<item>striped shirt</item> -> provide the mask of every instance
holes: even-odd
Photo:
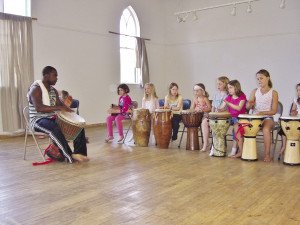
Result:
[[[54,112],[48,113],[37,112],[36,109],[33,104],[29,102],[29,114],[31,126],[34,127],[34,125],[39,119],[44,118],[50,118],[55,114]],[[50,106],[55,106],[56,104],[56,94],[55,90],[51,85],[50,88],[49,94],[50,100]],[[37,84],[34,86],[38,86]]]

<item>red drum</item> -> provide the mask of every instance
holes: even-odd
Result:
[[[203,112],[199,112],[186,110],[182,110],[181,113],[183,123],[187,129],[187,135],[186,150],[198,150],[200,149],[199,144],[198,131],[201,124],[202,119],[203,115]]]
[[[265,116],[253,114],[240,114],[238,117],[239,126],[244,128],[244,137],[243,150],[241,158],[242,160],[251,161],[255,161],[258,159],[257,155],[256,136],[258,132],[261,127],[262,122]]]
[[[300,165],[300,148],[299,144],[300,132],[300,117],[295,117],[289,116],[287,117],[280,117],[280,121],[281,127],[286,136],[287,139],[286,146],[283,163],[289,165]]]
[[[169,145],[172,133],[172,124],[171,122],[172,114],[171,110],[167,109],[156,109],[154,115],[154,127],[153,125],[155,139],[157,144],[159,148],[167,149]]]
[[[56,121],[65,137],[65,138],[67,141],[71,141],[75,140],[85,125],[85,121],[82,117],[78,115],[74,112],[59,111],[57,114]]]
[[[225,157],[227,148],[226,141],[226,135],[230,125],[230,120],[231,116],[230,113],[226,112],[210,112],[209,115],[209,124],[211,128],[213,137],[213,156],[221,157]]]
[[[136,145],[142,147],[147,147],[149,143],[149,139],[151,130],[151,115],[148,109],[144,109],[140,108],[141,109],[135,109],[133,110],[132,121],[132,127],[134,140]]]

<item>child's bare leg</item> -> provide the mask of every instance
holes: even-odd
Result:
[[[270,162],[271,160],[270,156],[271,140],[272,137],[271,132],[272,129],[274,124],[273,120],[270,120],[268,119],[263,122],[263,127],[264,145],[264,162]]]
[[[209,135],[209,125],[207,117],[206,119],[205,117],[202,121],[201,125],[203,138],[203,145],[201,150],[199,151],[203,151],[202,152],[207,150]]]

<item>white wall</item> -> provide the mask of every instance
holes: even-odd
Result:
[[[204,11],[198,14],[199,20],[194,22],[189,17],[185,23],[178,23],[173,13],[178,11],[196,9],[231,2],[226,0],[194,1],[188,0],[179,6],[177,1],[168,0],[165,4],[167,5],[166,32],[166,59],[167,82],[175,81],[180,85],[182,93],[185,97],[191,98],[193,84],[200,82],[204,83],[212,96],[215,91],[215,79],[221,75],[228,75],[230,79],[238,79],[241,83],[243,91],[249,96],[251,90],[256,87],[255,74],[261,67],[269,70],[275,88],[279,93],[280,100],[284,103],[286,113],[291,103],[291,99],[295,93],[295,85],[300,82],[299,76],[300,72],[300,0],[288,0],[285,10],[279,8],[280,1],[270,0],[259,1],[253,4],[253,12],[249,14],[245,12],[247,5],[237,6],[237,16],[230,16],[231,7]]]
[[[35,78],[39,78],[43,67],[47,65],[52,65],[58,69],[59,75],[58,89],[67,89],[75,97],[79,99],[81,104],[80,113],[90,123],[100,123],[105,122],[107,107],[118,99],[114,89],[119,82],[119,49],[118,36],[110,35],[108,31],[119,31],[119,20],[122,10],[130,4],[135,10],[140,20],[141,30],[141,36],[152,39],[147,44],[148,55],[150,70],[150,79],[156,86],[158,94],[162,98],[167,92],[168,84],[173,81],[178,83],[184,98],[192,98],[192,88],[194,83],[203,82],[212,96],[215,90],[215,79],[221,75],[227,75],[232,79],[237,79],[241,82],[243,90],[248,96],[251,90],[256,87],[255,74],[259,69],[264,68],[270,71],[275,88],[279,93],[280,99],[287,108],[295,92],[295,84],[299,82],[300,34],[300,0],[288,0],[286,10],[279,9],[279,0],[263,0],[253,4],[253,11],[250,15],[245,12],[246,5],[237,7],[237,17],[230,16],[231,7],[205,11],[198,14],[200,20],[193,22],[177,23],[176,18],[173,14],[178,10],[186,10],[231,2],[227,0],[181,0],[181,9],[177,6],[179,1],[169,0],[148,0],[99,0],[32,0],[32,16],[38,18],[33,25]],[[130,85],[132,99],[141,100],[144,91],[135,85]]]
[[[118,97],[116,93],[116,88],[119,83],[120,78],[119,53],[119,37],[108,33],[108,31],[119,31],[119,22],[122,11],[130,4],[135,10],[140,20],[141,32],[141,36],[152,39],[147,44],[148,56],[150,67],[150,78],[157,82],[161,81],[154,77],[162,77],[164,69],[163,58],[164,60],[164,9],[161,5],[159,0],[153,0],[150,5],[147,0],[140,1],[108,0],[104,0],[100,1],[96,0],[79,0],[75,1],[71,0],[32,0],[32,16],[38,18],[33,27],[34,41],[34,57],[35,79],[41,78],[41,71],[44,66],[51,65],[57,68],[59,75],[56,89],[66,89],[76,98],[80,100],[80,114],[86,119],[89,124],[104,122],[107,115],[106,111],[111,103],[117,103]],[[136,99],[140,102],[143,95],[143,89],[135,85],[130,85],[132,99]]]

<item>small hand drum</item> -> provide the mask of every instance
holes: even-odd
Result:
[[[66,140],[68,141],[72,141],[76,139],[76,138],[84,127],[86,122],[85,121],[82,117],[73,112],[59,111],[58,113],[57,111],[57,116],[56,121],[65,137]]]

